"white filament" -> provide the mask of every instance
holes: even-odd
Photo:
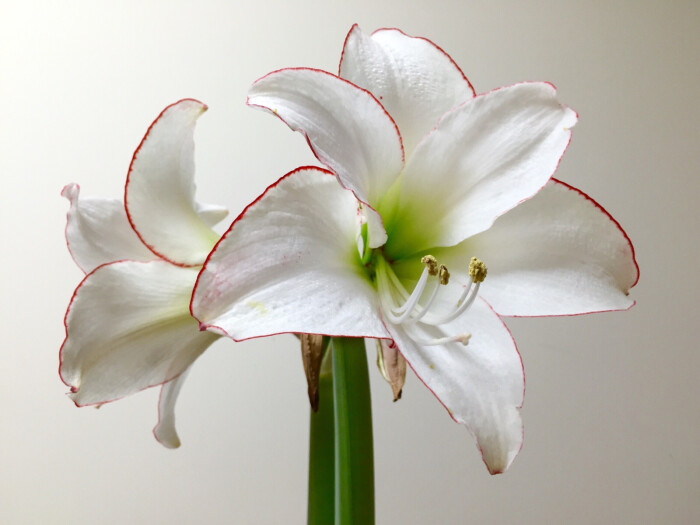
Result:
[[[475,286],[471,283],[465,288],[453,309],[441,315],[437,315],[431,310],[441,288],[448,285],[441,284],[438,276],[430,275],[427,266],[423,271],[410,296],[399,279],[386,261],[382,261],[377,273],[380,290],[380,299],[383,311],[388,321],[394,324],[414,324],[420,322],[435,326],[444,324],[454,320],[467,311],[477,297],[480,283]],[[466,346],[471,335],[466,333],[428,340],[415,340],[418,344],[429,346],[440,345],[452,342],[460,342]],[[421,305],[421,299],[430,280],[435,281],[434,286],[427,300]]]
[[[396,322],[399,324],[409,317],[418,304],[421,296],[424,290],[429,277],[428,268],[426,267],[423,271],[416,286],[407,301],[402,306],[392,309],[392,313],[398,316]]]
[[[466,346],[471,338],[471,333],[463,333],[454,336],[450,336],[441,338],[437,338],[430,340],[416,340],[417,343],[426,346],[435,346],[444,344],[452,342],[459,342]]]

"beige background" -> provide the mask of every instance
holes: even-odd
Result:
[[[120,196],[131,155],[150,122],[164,106],[183,97],[196,97],[211,106],[196,130],[198,185],[202,200],[227,204],[234,215],[276,178],[300,164],[315,163],[303,140],[272,118],[244,106],[247,87],[258,77],[278,67],[307,65],[335,71],[344,37],[354,21],[367,31],[388,25],[431,38],[451,54],[480,92],[522,80],[550,80],[559,88],[561,100],[579,111],[580,120],[557,176],[590,193],[622,223],[635,244],[643,278],[632,292],[639,304],[629,312],[567,318],[508,321],[524,358],[527,375],[524,449],[507,474],[490,478],[469,435],[455,423],[414,377],[409,378],[402,401],[393,405],[388,388],[372,368],[376,446],[377,515],[379,524],[544,523],[700,523],[700,354],[698,350],[698,157],[700,14],[698,1],[474,2],[441,1],[269,2],[86,2],[2,2],[0,21],[0,145],[2,257],[0,387],[0,524],[234,523],[251,524],[303,524],[305,512],[308,407],[298,348],[291,335],[239,344],[220,340],[196,365],[183,391],[177,413],[183,446],[176,451],[162,449],[152,438],[157,392],[147,391],[98,410],[73,408],[56,373],[64,310],[81,275],[70,259],[62,237],[67,203],[58,194],[65,182],[78,181],[87,195]]]

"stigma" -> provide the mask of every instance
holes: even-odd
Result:
[[[450,283],[450,273],[447,267],[439,263],[433,255],[425,255],[421,260],[424,268],[410,295],[387,261],[383,261],[377,271],[379,292],[383,313],[388,321],[393,324],[410,326],[420,322],[428,325],[439,326],[452,321],[466,313],[477,297],[480,285],[486,279],[487,267],[479,258],[472,257],[468,266],[469,283],[464,288],[456,301],[452,300],[452,305],[445,309],[445,301],[437,301],[439,295],[444,295]],[[467,345],[471,336],[468,332],[427,340],[416,340],[418,344],[430,346],[456,342]],[[442,305],[439,312],[435,307],[439,302]]]

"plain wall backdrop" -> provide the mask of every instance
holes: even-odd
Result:
[[[308,403],[298,344],[291,335],[239,343],[220,340],[197,362],[181,394],[177,416],[182,448],[164,450],[150,434],[157,417],[157,390],[146,391],[98,409],[73,407],[57,374],[65,308],[82,275],[66,251],[63,233],[68,203],[58,194],[65,183],[79,182],[85,195],[120,197],[131,155],[152,120],[168,104],[187,96],[200,99],[211,108],[198,122],[195,136],[199,200],[227,205],[233,217],[269,184],[298,165],[316,164],[303,139],[270,116],[244,106],[247,89],[256,78],[284,66],[310,66],[336,72],[343,39],[355,21],[367,32],[389,26],[432,39],[453,56],[479,93],[524,80],[549,80],[558,87],[560,100],[580,113],[571,144],[556,176],[590,194],[618,219],[634,242],[642,278],[632,293],[638,304],[628,312],[575,317],[507,320],[524,359],[527,377],[524,447],[508,473],[490,478],[470,435],[454,422],[415,377],[409,376],[402,400],[392,404],[390,390],[372,365],[378,524],[546,523],[681,524],[700,523],[700,353],[698,349],[699,173],[700,2],[692,1],[381,1],[114,1],[0,2],[0,150],[2,256],[0,386],[0,524],[120,524],[127,523],[296,524],[305,522]]]

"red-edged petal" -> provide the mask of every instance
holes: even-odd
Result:
[[[401,182],[399,209],[387,248],[394,255],[405,255],[438,246],[450,246],[489,228],[498,217],[538,192],[553,174],[570,140],[571,130],[577,119],[575,112],[559,103],[553,86],[545,83],[522,83],[478,96],[445,115],[434,130],[421,142],[407,164]]]
[[[345,187],[353,191],[358,198],[376,209],[381,198],[403,169],[403,150],[401,140],[396,124],[372,94],[337,76],[319,70],[300,68],[276,71],[256,81],[249,91],[248,104],[265,109],[282,119],[292,130],[301,132],[307,139],[316,157],[334,172]]]
[[[117,399],[151,386],[159,385],[179,375],[218,337],[214,334],[199,331],[198,323],[189,315],[188,303],[197,274],[197,270],[178,267],[161,260],[146,262],[121,261],[101,266],[86,276],[76,290],[66,313],[66,338],[61,349],[60,372],[62,380],[71,387],[71,396],[78,406],[103,403]]]
[[[340,76],[369,91],[380,101],[398,125],[408,158],[422,137],[435,127],[439,118],[447,111],[472,98],[475,93],[471,85],[454,61],[439,47],[427,39],[409,36],[397,29],[381,29],[368,36],[363,33],[355,24],[346,37],[340,67]]]
[[[87,274],[102,264],[122,259],[141,261],[155,260],[156,256],[143,245],[129,224],[122,201],[116,199],[86,198],[80,196],[80,186],[72,182],[63,188],[61,195],[70,201],[70,208],[67,214],[67,222],[65,232],[68,248],[77,265]]]
[[[193,134],[197,118],[208,108],[197,100],[185,99],[167,107],[152,124],[134,154],[127,178],[125,193],[125,204],[130,223],[143,242],[157,255],[175,264],[189,266],[201,264],[219,237],[198,213],[201,207],[195,202],[194,163],[194,147]]]
[[[237,218],[210,255],[199,276],[192,299],[191,312],[205,327],[238,340],[287,332],[359,337],[387,337],[378,314],[377,296],[360,260],[358,252],[358,237],[360,230],[357,201],[351,192],[342,188],[328,171],[306,166],[287,174],[269,188]]]
[[[629,289],[635,285],[639,274],[632,244],[620,226],[600,205],[578,190],[557,180],[552,180],[535,196],[499,218],[490,229],[452,248],[441,250],[435,254],[451,268],[453,276],[466,279],[465,270],[471,256],[478,256],[488,265],[488,275],[479,292],[499,314],[513,316],[568,315],[626,309],[635,304],[628,295]]]
[[[509,331],[497,315],[483,301],[477,300],[466,315],[439,328],[421,323],[396,325],[387,323],[387,327],[399,350],[415,373],[444,406],[455,421],[465,425],[476,438],[486,466],[492,474],[505,472],[521,449],[523,434],[520,413],[524,395],[524,374],[519,353]],[[467,346],[457,342],[433,346],[422,345],[420,341],[457,335],[464,332],[472,333]]]

